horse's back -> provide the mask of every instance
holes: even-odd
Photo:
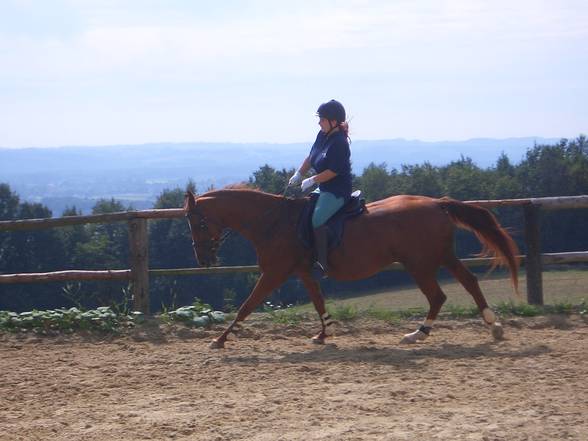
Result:
[[[367,204],[365,217],[359,221],[367,226],[374,224],[376,225],[383,224],[389,228],[395,225],[398,227],[403,226],[413,231],[419,228],[425,228],[434,223],[443,223],[449,220],[442,208],[439,199],[424,196],[402,195],[394,196]]]
[[[373,211],[380,211],[382,210],[398,212],[402,211],[419,209],[433,209],[437,207],[439,199],[433,198],[427,196],[409,195],[397,195],[372,202],[366,205],[368,212]]]

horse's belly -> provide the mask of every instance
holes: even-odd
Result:
[[[344,241],[339,247],[329,254],[329,260],[330,276],[340,280],[356,280],[369,277],[381,271],[384,267],[397,260],[397,257],[392,254],[389,248],[385,247],[382,243],[376,244],[370,244],[369,241],[358,242],[354,241]]]

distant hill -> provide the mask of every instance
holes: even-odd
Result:
[[[183,187],[189,179],[195,181],[199,190],[204,191],[210,186],[220,187],[227,184],[247,180],[261,165],[268,164],[278,169],[297,167],[308,153],[311,143],[276,144],[196,143],[157,144],[86,147],[27,148],[17,149],[0,148],[0,182],[6,182],[25,200],[41,202],[53,210],[55,216],[59,216],[65,207],[73,205],[87,213],[98,198],[116,198],[139,209],[148,208],[163,189]],[[352,145],[353,173],[360,174],[369,163],[386,163],[389,168],[398,168],[403,164],[420,164],[427,161],[435,165],[444,165],[463,156],[469,157],[481,167],[491,167],[503,151],[515,164],[524,158],[525,152],[535,144],[555,144],[559,139],[529,137],[502,139],[473,139],[465,141],[428,142],[402,139],[384,140],[353,140]]]

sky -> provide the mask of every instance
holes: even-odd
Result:
[[[167,142],[251,142],[284,143],[313,141],[318,128],[315,112],[319,104],[335,97],[345,105],[350,122],[352,139],[416,139],[432,141],[534,136],[570,139],[588,131],[588,3],[584,0],[399,0],[331,1],[225,0],[221,2],[190,0],[0,0],[0,146],[9,148],[78,145],[110,145]]]

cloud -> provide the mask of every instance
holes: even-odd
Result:
[[[253,13],[213,15],[207,19],[200,19],[188,5],[185,18],[177,11],[162,14],[161,21],[149,13],[150,2],[138,12],[140,4],[131,2],[127,9],[119,9],[118,2],[91,2],[77,13],[87,25],[73,34],[48,36],[0,34],[0,47],[5,55],[2,77],[20,78],[41,75],[55,79],[94,75],[120,75],[167,76],[212,79],[237,65],[245,72],[250,69],[256,74],[262,71],[284,72],[282,62],[289,69],[297,68],[298,72],[329,72],[329,67],[319,63],[322,57],[336,65],[333,70],[343,73],[370,70],[371,66],[355,64],[353,58],[345,59],[346,54],[354,55],[366,51],[377,69],[422,68],[448,60],[450,65],[465,68],[470,64],[459,58],[485,52],[493,53],[498,41],[508,46],[501,49],[502,55],[522,47],[529,41],[538,46],[538,40],[553,40],[559,38],[583,38],[588,36],[588,28],[582,25],[588,8],[558,8],[546,3],[519,1],[515,5],[502,1],[489,3],[458,0],[444,2],[369,1],[314,3],[304,2],[288,8],[268,8],[268,2],[253,2]],[[388,60],[390,54],[394,54],[398,60]],[[484,65],[486,56],[476,60]]]
[[[40,134],[54,130],[55,141],[62,135],[61,120],[76,120],[79,135],[123,138],[128,131],[149,138],[145,124],[163,140],[169,132],[182,139],[194,139],[206,130],[216,136],[229,137],[215,126],[229,99],[244,119],[231,135],[235,141],[249,130],[251,138],[276,140],[290,130],[289,121],[307,118],[307,108],[315,106],[317,96],[340,97],[361,115],[369,115],[374,124],[361,133],[359,117],[356,126],[361,136],[383,136],[381,131],[404,130],[413,122],[414,136],[425,127],[443,126],[458,113],[493,110],[499,114],[506,105],[519,111],[530,103],[540,107],[548,89],[555,91],[549,108],[570,108],[569,88],[576,87],[575,97],[586,96],[585,79],[588,75],[588,26],[588,3],[581,1],[552,2],[531,0],[507,1],[448,0],[444,1],[380,0],[275,2],[267,0],[226,0],[219,2],[176,0],[84,0],[57,0],[53,2],[8,2],[13,8],[0,9],[0,118],[12,121],[15,128],[30,115]],[[277,101],[293,103],[288,115],[270,115],[273,134],[254,119]],[[400,126],[390,130],[388,115],[396,111],[404,120]],[[201,125],[187,135],[180,128],[189,126],[194,115]],[[119,128],[111,135],[101,128],[91,131],[100,124]],[[36,114],[54,114],[36,121]]]

